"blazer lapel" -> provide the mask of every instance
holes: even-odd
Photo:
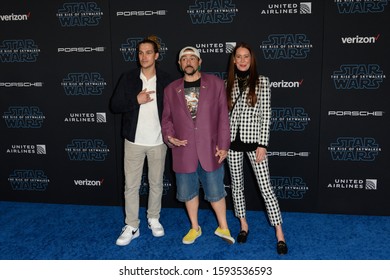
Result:
[[[199,98],[198,102],[197,115],[200,114],[201,114],[203,106],[204,106],[205,102],[210,102],[210,100],[208,100],[208,97],[211,95],[207,95],[206,90],[207,92],[207,85],[206,83],[202,83],[202,80],[201,83],[199,93]]]
[[[184,88],[183,86],[180,86],[176,88],[177,99],[179,103],[179,108],[183,109],[185,111],[184,113],[186,114],[188,118],[192,120],[192,118],[190,113],[187,107],[187,102],[184,95],[185,95]]]

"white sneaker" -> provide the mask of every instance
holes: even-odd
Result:
[[[123,227],[122,230],[121,234],[116,241],[116,245],[120,246],[124,246],[128,245],[131,241],[132,240],[140,236],[140,232],[139,228],[135,228],[128,225],[127,225]]]
[[[148,221],[148,226],[152,231],[153,236],[158,237],[164,236],[165,233],[164,230],[163,226],[160,223],[158,219],[154,218],[149,218]]]

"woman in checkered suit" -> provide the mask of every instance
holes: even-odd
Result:
[[[268,163],[267,152],[270,130],[271,107],[270,102],[271,96],[269,78],[257,74],[255,55],[250,47],[245,43],[239,43],[234,49],[231,56],[229,64],[228,77],[226,82],[228,103],[230,115],[231,145],[228,154],[228,162],[230,170],[231,180],[231,185],[235,214],[240,220],[241,229],[236,241],[240,243],[245,243],[249,233],[249,229],[246,217],[246,204],[244,194],[244,177],[243,162],[244,154],[247,154],[256,177],[258,185],[265,203],[267,212],[271,225],[275,227],[277,242],[277,250],[278,254],[285,254],[288,252],[282,228],[282,219],[279,206],[278,201],[271,187]]]

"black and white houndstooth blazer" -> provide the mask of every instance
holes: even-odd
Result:
[[[261,75],[259,77],[260,83],[256,88],[257,102],[254,107],[249,106],[246,101],[249,88],[247,87],[246,91],[240,96],[239,88],[237,79],[235,79],[232,95],[232,104],[236,103],[230,115],[231,141],[234,141],[239,128],[241,140],[245,143],[256,143],[260,146],[267,148],[269,140],[270,132],[271,110],[271,92],[269,78]]]

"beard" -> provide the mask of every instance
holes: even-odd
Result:
[[[188,75],[192,76],[193,75],[197,72],[197,69],[195,69],[191,66],[187,66],[186,68],[185,66],[184,72]],[[187,70],[189,68],[193,71],[187,71]]]

